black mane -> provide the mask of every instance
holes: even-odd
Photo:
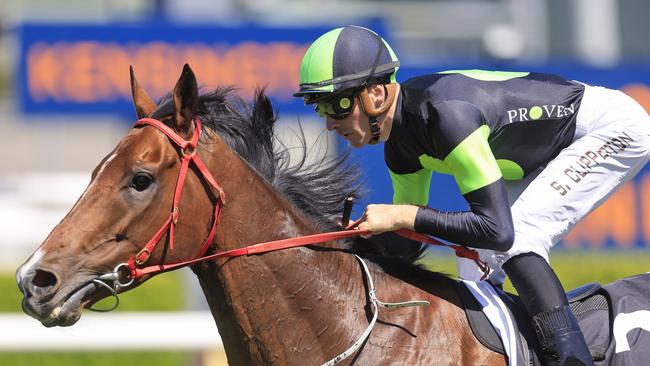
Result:
[[[217,132],[223,140],[253,168],[294,205],[309,217],[322,231],[334,231],[340,229],[335,220],[342,215],[343,201],[350,196],[358,198],[361,192],[359,168],[347,162],[348,154],[324,160],[312,165],[307,164],[308,149],[303,134],[301,138],[302,146],[300,159],[296,162],[289,162],[289,149],[274,136],[274,127],[277,117],[268,98],[261,89],[256,91],[253,104],[246,104],[234,91],[233,87],[223,87],[200,96],[198,115],[204,127]],[[423,254],[419,243],[388,243],[395,240],[395,236],[388,238],[382,236],[370,246],[366,240],[360,238],[349,245],[351,251],[374,261],[390,272],[404,272],[404,263],[409,269],[418,268],[412,263]],[[173,108],[171,96],[167,95],[151,117],[159,119],[172,113]]]
[[[289,149],[281,144],[274,134],[274,128],[277,118],[269,99],[262,90],[257,90],[253,104],[247,104],[237,95],[233,87],[223,87],[201,95],[197,114],[204,128],[215,131],[220,135],[221,139],[286,198],[309,217],[322,230],[336,230],[335,218],[342,213],[343,202],[347,196],[358,198],[361,190],[357,169],[345,162],[346,156],[327,159],[312,165],[307,164],[307,147],[303,136],[301,136],[302,148],[298,161],[289,161]],[[171,113],[173,107],[170,94],[160,102],[152,117],[159,119]]]

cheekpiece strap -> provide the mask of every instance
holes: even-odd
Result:
[[[378,144],[380,141],[380,129],[378,121],[376,117],[370,117],[369,122],[371,129],[372,134],[372,138],[369,144],[372,145]]]

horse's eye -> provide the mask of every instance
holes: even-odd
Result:
[[[143,191],[149,187],[153,181],[153,179],[149,174],[145,173],[137,173],[132,179],[130,186],[131,187],[138,191]]]

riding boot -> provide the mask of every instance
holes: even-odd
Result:
[[[573,314],[570,309],[566,295],[559,280],[545,259],[534,253],[524,253],[513,257],[506,261],[502,266],[518,293],[523,304],[531,319],[548,365],[553,366],[593,366],[593,361],[583,335]]]
[[[565,305],[560,307],[534,315],[532,318],[534,327],[539,341],[545,356],[547,365],[560,366],[589,366],[593,365],[593,360],[576,319],[569,306]]]

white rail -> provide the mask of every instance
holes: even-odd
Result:
[[[100,314],[84,313],[78,323],[71,327],[46,328],[37,321],[24,314],[0,314],[0,351],[45,351],[100,350],[216,350],[224,348],[210,312],[202,311],[200,312],[164,312],[154,313],[140,312]]]

